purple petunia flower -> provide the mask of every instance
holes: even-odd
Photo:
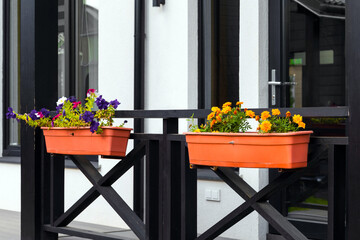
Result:
[[[59,114],[61,109],[62,109],[63,105],[64,104],[61,104],[56,107],[57,112],[55,113]]]
[[[77,100],[75,96],[71,96],[68,98],[68,102],[69,101],[72,103],[76,102]]]
[[[43,115],[45,118],[49,117],[50,113],[50,111],[44,108],[43,107],[40,111]]]
[[[39,119],[37,112],[38,113],[35,109],[33,110],[29,113],[29,117],[33,120],[35,120]]]
[[[100,124],[98,122],[94,121],[92,121],[90,125],[90,131],[93,133],[95,133],[97,130]]]
[[[9,106],[8,111],[6,114],[6,118],[8,119],[12,119],[16,118],[16,114],[14,113],[12,108],[10,107]]]
[[[110,100],[110,105],[112,105],[116,110],[117,108],[120,104],[116,98],[115,100],[111,101]]]
[[[103,100],[102,95],[100,95],[96,100],[95,102],[100,110],[104,109],[105,110],[108,108],[109,102],[107,102],[104,98]]]
[[[80,119],[84,120],[86,122],[92,122],[94,117],[94,114],[89,111],[86,111],[85,113],[80,116]]]
[[[66,116],[66,113],[65,108],[62,113],[63,116]]]

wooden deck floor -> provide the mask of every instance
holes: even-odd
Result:
[[[0,208],[0,240],[20,240],[20,213],[15,211],[1,210]],[[139,240],[132,231],[126,229],[122,229],[100,225],[95,224],[76,222],[74,222],[69,225],[71,227],[89,230],[97,232],[108,233],[116,236],[123,237],[130,240]],[[74,237],[64,235],[60,235],[58,240],[84,240],[84,238]],[[220,238],[220,237],[215,240],[232,240],[228,238]]]
[[[4,210],[0,210],[0,240],[20,240],[20,213],[12,211]],[[127,239],[131,239],[137,240],[138,238],[130,231],[126,229],[120,229],[112,227],[86,223],[74,222],[69,225],[71,227],[89,230],[97,232],[108,233],[116,236],[123,237]],[[61,240],[84,240],[84,238],[72,237],[64,235],[60,235],[59,238]]]

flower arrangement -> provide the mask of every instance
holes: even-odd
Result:
[[[258,129],[257,130],[261,133],[281,133],[294,132],[299,131],[300,127],[301,128],[305,129],[305,124],[302,119],[302,116],[296,113],[293,117],[289,111],[286,112],[286,116],[284,117],[280,117],[281,112],[277,109],[272,109],[272,114],[268,111],[263,111],[260,116],[256,116],[255,118],[259,123]]]
[[[196,125],[192,124],[190,126],[190,131],[195,132],[245,132],[251,128],[250,124],[248,123],[247,118],[254,118],[255,114],[253,111],[245,109],[244,110],[240,109],[243,102],[237,102],[235,107],[231,107],[232,103],[231,102],[227,102],[223,104],[222,109],[216,106],[212,107],[212,111],[207,117],[207,122],[205,125],[201,125],[200,128]]]
[[[105,100],[102,96],[97,93],[95,89],[89,89],[87,92],[87,97],[84,105],[73,96],[68,98],[62,96],[57,102],[56,115],[52,117],[48,109],[43,108],[39,111],[33,110],[29,113],[21,114],[15,113],[10,106],[5,116],[9,119],[17,119],[18,121],[22,120],[26,122],[29,126],[34,127],[90,127],[90,131],[93,133],[102,133],[102,126],[113,126],[115,111],[120,104],[117,99],[109,102]],[[93,112],[94,102],[99,110]],[[123,127],[126,122],[126,120],[118,127]]]
[[[260,116],[256,115],[252,110],[245,109],[241,109],[242,102],[237,102],[235,107],[231,107],[232,103],[230,102],[223,103],[222,109],[215,106],[211,109],[212,112],[208,115],[206,124],[199,127],[192,123],[190,126],[190,132],[233,132],[231,133],[246,132],[251,128],[248,119],[253,118],[260,123],[257,129],[258,133],[283,133],[299,131],[300,128],[305,128],[305,124],[302,120],[302,116],[298,115],[292,116],[290,112],[287,112],[285,117],[280,117],[281,113],[279,109],[272,109],[272,114],[268,111],[263,111]]]

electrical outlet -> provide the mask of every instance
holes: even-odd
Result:
[[[221,193],[220,189],[206,189],[205,192],[205,198],[207,201],[211,201],[220,202],[221,200]]]

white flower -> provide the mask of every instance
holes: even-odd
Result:
[[[64,103],[67,99],[67,98],[63,96],[63,97],[60,98],[57,102],[57,106],[61,105],[59,104],[64,104]]]

